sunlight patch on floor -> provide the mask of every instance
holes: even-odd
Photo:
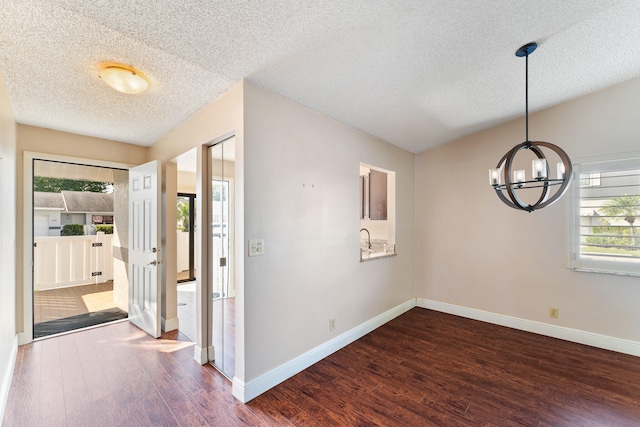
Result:
[[[113,296],[113,291],[104,291],[95,293],[83,295],[82,299],[86,307],[89,312],[94,312],[116,307]]]

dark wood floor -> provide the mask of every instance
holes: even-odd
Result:
[[[200,367],[193,359],[193,348],[176,333],[165,334],[160,340],[152,340],[127,322],[37,342],[20,348],[4,422],[5,426],[89,426],[209,425],[222,426],[257,425],[335,426],[370,425],[448,426],[515,425],[540,426],[640,426],[640,358],[593,348],[422,309],[415,308],[245,405],[231,397],[231,384],[210,366]]]

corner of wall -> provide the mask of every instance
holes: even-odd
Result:
[[[17,189],[16,185],[17,151],[17,127],[3,76],[0,70],[0,199],[10,208],[0,211],[0,228],[2,232],[0,236],[0,424],[2,421],[7,401],[17,354],[18,340],[16,333],[16,243],[16,205]]]
[[[608,350],[640,357],[640,342],[613,337],[581,330],[510,316],[489,312],[482,310],[420,298],[416,301],[418,307],[432,310],[480,321],[524,331]]]
[[[8,362],[4,368],[0,371],[2,375],[0,378],[0,423],[3,420],[13,375],[18,347],[18,338],[16,336],[11,347]]]

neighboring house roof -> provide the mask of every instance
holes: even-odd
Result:
[[[108,212],[113,212],[113,194],[109,193],[83,192],[73,191],[61,191],[67,208],[67,212],[99,212],[103,213]]]
[[[105,213],[113,212],[113,193],[103,193],[72,191],[63,191],[60,193],[34,192],[34,209],[58,209],[67,212],[90,213],[88,212]]]
[[[35,209],[44,209],[61,210],[65,210],[65,206],[62,194],[61,193],[39,192],[35,191],[33,194],[33,205]]]

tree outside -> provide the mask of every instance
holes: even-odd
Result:
[[[99,182],[80,180],[74,180],[62,178],[54,178],[35,176],[33,182],[33,190],[40,192],[48,192],[59,193],[64,190],[67,191],[75,191],[92,192],[105,193],[110,192],[113,184],[105,182]]]
[[[189,220],[189,203],[182,200],[179,200],[177,204],[177,229],[184,232],[189,231],[190,227]]]
[[[601,216],[602,227],[593,227],[592,231],[593,235],[586,238],[586,243],[593,247],[584,248],[591,252],[596,252],[623,255],[640,256],[640,238],[634,225],[640,216],[640,195],[625,195],[612,198],[609,202],[599,209],[598,212]],[[621,219],[628,223],[628,226],[616,225],[617,220]]]
[[[629,225],[629,233],[632,245],[637,247],[638,245],[634,224],[640,214],[640,195],[631,196],[626,194],[623,196],[615,197],[603,207],[599,210],[605,217],[614,218],[622,217]]]

